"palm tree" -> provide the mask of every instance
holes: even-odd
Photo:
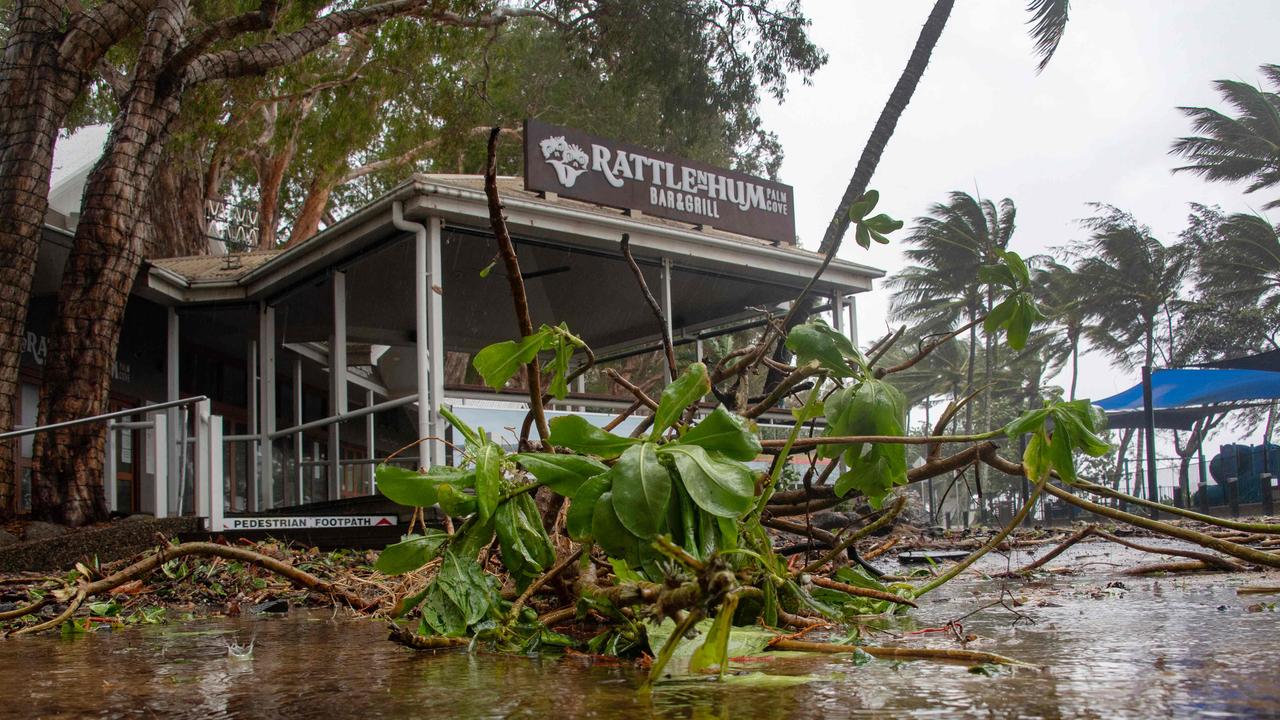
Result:
[[[1266,64],[1258,68],[1274,89],[1270,91],[1240,81],[1220,80],[1214,83],[1224,100],[1239,113],[1234,117],[1206,107],[1184,107],[1180,108],[1192,121],[1195,136],[1179,138],[1173,145],[1172,152],[1187,158],[1191,163],[1174,171],[1191,171],[1213,181],[1250,181],[1246,193],[1280,184],[1280,65]],[[1264,204],[1265,210],[1280,207],[1279,198]]]
[[[1036,270],[1034,284],[1038,296],[1037,303],[1052,323],[1065,337],[1066,345],[1051,344],[1047,351],[1058,365],[1069,360],[1071,367],[1071,376],[1068,397],[1071,401],[1075,399],[1078,376],[1078,364],[1081,339],[1088,325],[1088,312],[1085,299],[1089,291],[1082,276],[1070,267],[1050,258],[1036,258],[1040,267]]]
[[[990,200],[978,200],[965,192],[950,193],[948,202],[933,205],[926,216],[917,219],[905,242],[910,246],[904,253],[912,264],[889,280],[888,285],[895,290],[891,300],[891,311],[894,319],[913,323],[923,332],[940,332],[952,330],[967,322],[969,358],[965,392],[971,392],[978,349],[977,323],[993,306],[995,298],[978,280],[978,268],[996,262],[998,252],[1006,249],[1014,229],[1016,211],[1012,200],[1004,199],[998,205]],[[990,379],[995,359],[989,338],[985,354],[986,380]],[[971,418],[967,412],[967,431],[972,429]]]
[[[1240,213],[1227,217],[1219,227],[1221,242],[1207,246],[1198,258],[1199,284],[1201,289],[1220,297],[1232,306],[1261,308],[1264,312],[1280,309],[1280,226],[1273,226],[1265,219],[1256,215]]]
[[[1087,240],[1075,246],[1074,251],[1081,258],[1075,269],[1089,289],[1083,308],[1096,323],[1084,331],[1091,344],[1105,353],[1120,367],[1131,370],[1138,365],[1153,365],[1159,350],[1163,362],[1168,362],[1172,354],[1156,340],[1169,341],[1172,321],[1182,283],[1188,268],[1188,255],[1175,247],[1167,248],[1154,238],[1149,228],[1138,223],[1130,214],[1108,205],[1095,205],[1101,214],[1082,223],[1092,233]]]

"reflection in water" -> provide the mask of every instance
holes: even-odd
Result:
[[[783,656],[751,667],[776,675],[810,675],[804,684],[684,682],[638,691],[642,674],[632,667],[595,663],[586,658],[516,657],[458,652],[416,653],[387,642],[381,624],[322,613],[292,613],[284,617],[218,618],[177,625],[138,628],[71,639],[47,637],[0,640],[0,663],[7,690],[0,717],[175,716],[196,718],[317,717],[643,717],[771,720],[851,716],[947,716],[959,714],[1031,717],[1151,717],[1202,714],[1251,717],[1280,712],[1280,612],[1248,612],[1245,606],[1277,597],[1236,597],[1233,589],[1242,579],[1219,576],[1193,579],[1125,579],[1126,588],[1106,588],[1107,577],[1010,583],[1008,588],[1025,601],[1018,609],[1037,622],[1012,624],[1016,616],[998,606],[966,618],[964,630],[980,637],[971,647],[1001,653],[1041,665],[987,677],[953,665],[877,662],[860,666],[843,657]],[[946,622],[996,598],[1001,583],[987,580],[950,587],[912,616],[884,626],[895,635]],[[251,660],[228,657],[228,643],[245,643],[256,642]],[[952,642],[938,633],[903,638],[936,645]],[[872,633],[874,643],[893,639]]]

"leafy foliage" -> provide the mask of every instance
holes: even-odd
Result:
[[[993,334],[1004,328],[1009,348],[1019,351],[1025,347],[1033,324],[1045,318],[1038,308],[1031,290],[1031,279],[1027,263],[1014,251],[1001,251],[997,253],[1001,263],[980,267],[979,276],[985,283],[1001,287],[1005,295],[1004,299],[990,310],[984,321],[984,332]]]
[[[883,213],[870,217],[866,217],[875,207],[879,200],[879,192],[873,189],[868,191],[850,206],[850,219],[855,227],[855,239],[859,246],[869,250],[872,239],[881,244],[888,244],[889,240],[887,235],[903,227],[903,222]]]
[[[1100,409],[1085,400],[1046,403],[1044,408],[1028,412],[1004,428],[1010,439],[1029,433],[1031,437],[1024,452],[1023,463],[1029,478],[1036,481],[1046,479],[1052,469],[1067,483],[1076,481],[1074,452],[1078,450],[1096,458],[1110,452],[1111,446],[1097,435],[1105,430],[1105,416]]]

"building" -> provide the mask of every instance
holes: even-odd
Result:
[[[202,458],[216,457],[212,503],[227,513],[250,512],[372,493],[374,462],[421,437],[450,438],[438,410],[443,404],[510,441],[525,411],[519,388],[494,394],[469,369],[471,354],[484,346],[520,335],[490,228],[481,177],[419,174],[310,239],[286,250],[152,259],[143,264],[127,308],[111,394],[111,409],[127,409],[200,395],[210,400],[204,420],[190,407],[168,409],[113,424],[108,445],[108,504],[119,512],[188,513],[201,510],[196,481]],[[621,363],[659,347],[660,331],[619,248],[624,233],[685,357],[705,357],[704,342],[760,323],[761,308],[775,308],[794,298],[822,261],[814,252],[712,228],[525,189],[520,177],[499,182],[535,322],[565,322],[605,362]],[[75,213],[53,210],[47,226],[31,303],[16,418],[32,424],[47,331],[69,246]],[[837,326],[856,336],[851,302],[881,271],[836,259],[815,288]],[[604,421],[632,398],[581,385],[553,410],[592,410]],[[420,464],[449,462],[449,445],[431,440],[400,458]],[[21,440],[19,473],[29,473],[30,437]],[[199,422],[216,422],[222,439],[209,441]],[[168,433],[147,422],[161,415]],[[198,451],[201,440],[218,446]]]

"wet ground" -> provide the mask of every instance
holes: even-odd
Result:
[[[961,647],[953,636],[940,632],[910,633],[941,625],[1001,599],[1005,600],[962,620],[968,648],[1001,653],[1035,665],[986,676],[961,665],[875,661],[864,665],[849,656],[789,656],[749,664],[771,676],[745,675],[723,684],[704,681],[662,684],[650,691],[638,690],[644,674],[633,667],[594,663],[584,658],[525,658],[461,652],[420,653],[387,642],[381,625],[327,612],[295,612],[276,617],[215,618],[62,638],[55,635],[0,641],[0,672],[5,689],[0,717],[188,717],[192,718],[325,717],[518,717],[807,718],[830,717],[1255,717],[1280,716],[1280,609],[1280,595],[1237,595],[1240,585],[1280,585],[1280,574],[1232,574],[1147,578],[1120,577],[1115,571],[1139,560],[1132,552],[1087,542],[1050,565],[1084,568],[1075,576],[1042,576],[1034,580],[964,579],[924,599],[920,610],[864,630],[868,643]],[[251,660],[230,658],[226,644],[255,642]],[[1021,565],[1028,555],[983,561],[988,570]]]

